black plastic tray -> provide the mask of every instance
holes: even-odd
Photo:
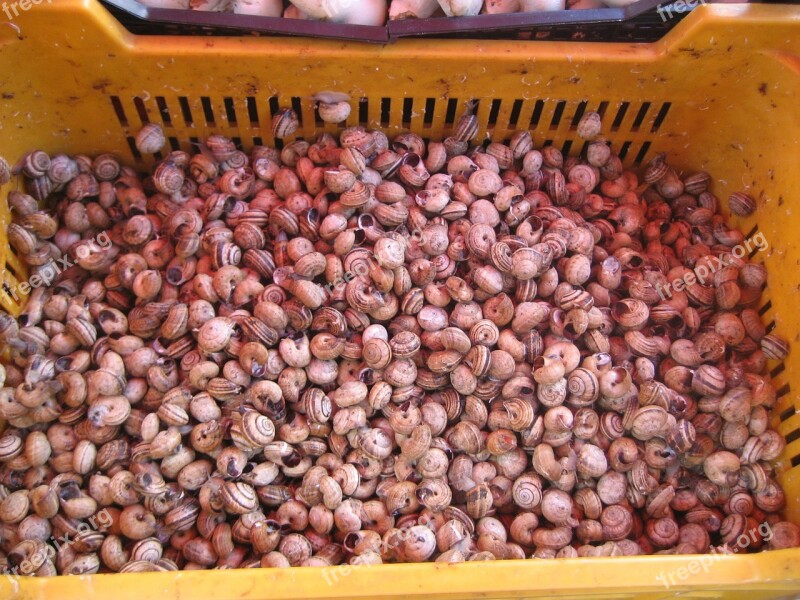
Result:
[[[374,26],[339,24],[322,21],[243,15],[192,10],[150,8],[134,0],[101,0],[130,32],[146,34],[189,35],[214,35],[259,34],[328,38],[379,43],[387,43],[389,39],[388,27],[382,26]]]
[[[455,33],[478,33],[521,30],[526,30],[542,26],[566,25],[613,24],[631,20],[658,7],[664,1],[658,0],[641,0],[622,8],[607,8],[524,13],[494,14],[486,14],[464,17],[435,17],[423,19],[410,19],[391,21],[388,25],[390,38],[417,36],[440,36]]]
[[[625,8],[611,8],[494,15],[480,15],[472,17],[420,19],[415,23],[410,20],[391,22],[388,26],[391,40],[414,37],[480,39],[513,39],[563,41],[609,42],[656,42],[690,13],[690,9],[680,13],[672,9],[672,18],[662,18],[656,9],[663,4],[665,17],[672,5],[654,0],[641,0]]]
[[[131,33],[154,35],[269,35],[326,38],[385,44],[401,38],[412,37],[488,39],[521,39],[565,41],[630,42],[651,42],[659,39],[692,10],[683,2],[681,13],[671,4],[653,0],[641,0],[623,8],[614,8],[486,15],[466,17],[439,17],[391,21],[385,26],[350,25],[308,20],[276,18],[187,10],[149,8],[134,0],[101,0]]]

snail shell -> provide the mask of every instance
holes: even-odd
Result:
[[[328,102],[320,101],[317,107],[320,118],[323,122],[336,124],[344,122],[350,115],[351,111],[351,107],[348,101]]]
[[[512,487],[512,495],[514,503],[521,508],[525,510],[533,510],[541,504],[542,498],[542,482],[540,477],[534,473],[525,473],[516,479]]]
[[[280,139],[288,137],[294,134],[297,130],[299,126],[299,122],[298,117],[294,110],[290,108],[283,108],[278,111],[273,118],[272,123],[272,130],[274,137]]]
[[[596,112],[592,111],[584,114],[581,118],[577,126],[577,133],[580,138],[587,141],[592,141],[599,136],[602,130],[602,123],[600,115]]]
[[[135,138],[135,145],[138,151],[143,154],[154,154],[162,150],[166,143],[166,137],[161,127],[154,123],[148,123],[138,132]]]
[[[733,214],[744,217],[752,215],[755,211],[756,207],[756,202],[751,196],[743,192],[733,192],[729,198],[729,208]]]

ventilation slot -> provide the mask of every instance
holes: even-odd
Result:
[[[793,406],[786,409],[779,414],[780,422],[784,422],[788,420],[797,414],[797,410]]]
[[[223,101],[226,115],[229,124],[233,125],[237,124],[237,119],[234,102],[233,98],[229,97],[225,97]]]
[[[570,131],[576,131],[581,119],[585,113],[588,102],[582,100],[577,107],[573,118],[570,127]]]
[[[413,115],[413,98],[405,98],[403,101],[402,122],[402,126],[405,128],[410,128]]]
[[[544,101],[538,99],[535,103],[530,122],[530,127],[534,129],[537,128],[539,122],[544,108]]]
[[[270,110],[270,121],[277,114],[280,108],[279,102],[277,96],[270,97],[268,102]]]
[[[187,97],[181,95],[178,99],[181,110],[182,116],[186,126],[192,127],[194,123],[194,119],[193,117],[191,108]]]
[[[126,140],[129,146],[129,148],[134,159],[138,160],[142,158],[142,155],[136,147],[135,138],[131,136],[127,136]]]
[[[521,113],[524,103],[522,99],[518,99],[514,100],[511,112],[509,116],[508,129],[516,129]]]
[[[134,97],[134,105],[137,111],[139,117],[143,125],[149,123],[149,119],[147,111],[143,100],[139,97]]]
[[[166,102],[165,98],[160,96],[156,98],[156,103],[162,120],[165,126],[170,127],[172,124],[172,120],[171,115]]]
[[[642,104],[642,105],[636,116],[636,117],[631,127],[631,132],[638,132],[642,123],[644,120],[646,115],[650,108],[651,104],[652,103],[646,102]]]
[[[555,131],[557,130],[564,112],[566,105],[566,101],[560,101],[556,105],[550,125],[550,130]]]
[[[636,156],[634,161],[636,165],[640,165],[644,160],[648,153],[651,146],[651,142],[645,141],[642,146],[639,152]]]
[[[434,112],[436,107],[436,98],[427,98],[426,100],[424,113],[423,120],[423,126],[426,128],[430,128],[432,125],[434,116]]]
[[[445,126],[451,126],[454,124],[456,116],[456,111],[458,107],[458,101],[459,100],[455,99],[448,100],[447,108],[445,116]]]
[[[21,274],[16,270],[14,266],[11,262],[7,262],[6,269],[5,273],[13,276],[14,279],[17,283],[21,278]]]
[[[619,157],[622,161],[626,157],[629,150],[633,142],[629,141],[625,141],[622,145],[618,154]]]
[[[614,132],[618,131],[627,112],[630,105],[630,102],[622,102],[612,123],[610,130]]]
[[[487,127],[491,128],[495,126],[497,122],[502,102],[502,100],[498,99],[494,99],[492,102],[489,114]]]
[[[215,126],[215,117],[212,104],[209,97],[201,97],[201,104],[203,111],[206,125],[211,127]]]
[[[299,129],[303,127],[303,116],[302,103],[301,98],[297,97],[292,97],[291,101],[292,107],[297,116]]]
[[[791,443],[799,439],[800,439],[800,429],[796,430],[794,430],[789,433],[785,437],[787,444]]]
[[[380,121],[382,127],[388,127],[390,122],[391,102],[391,98],[381,98],[381,112]]]
[[[771,309],[771,301],[767,301],[765,305],[760,308],[758,312],[760,316],[762,316]]]
[[[123,107],[119,97],[117,96],[112,96],[111,98],[112,106],[114,110],[119,122],[123,127],[127,127],[129,123]]]
[[[254,97],[247,97],[245,102],[247,107],[248,117],[251,125],[257,126],[259,123],[259,117],[258,113],[257,102]]]
[[[770,375],[773,379],[775,378],[783,372],[785,371],[785,366],[782,362],[770,371]]]
[[[9,300],[15,304],[20,304],[22,299],[19,293],[17,293],[15,298],[15,290],[22,278],[11,263],[7,261],[4,273],[5,276],[2,285],[0,289],[7,295]]]
[[[362,97],[359,102],[359,124],[363,127],[369,127],[369,103],[368,98]]]
[[[671,102],[664,102],[655,119],[651,128],[651,133],[657,132],[663,123],[666,118],[671,106]]]

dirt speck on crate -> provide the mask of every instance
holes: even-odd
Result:
[[[105,92],[105,88],[111,85],[111,80],[103,78],[105,79],[100,79],[93,83],[92,87],[93,89]]]

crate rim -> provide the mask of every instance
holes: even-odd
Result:
[[[627,557],[596,557],[483,561],[459,563],[429,563],[352,566],[269,568],[83,575],[42,578],[11,576],[0,578],[0,596],[14,600],[26,598],[46,598],[56,594],[69,598],[103,598],[112,596],[117,600],[155,600],[159,598],[235,600],[248,597],[275,600],[318,600],[323,599],[428,597],[441,600],[486,595],[509,598],[545,594],[555,597],[564,594],[601,598],[627,598],[637,594],[673,594],[732,591],[748,584],[747,589],[778,593],[797,591],[800,587],[800,549],[789,549],[746,555],[712,557],[714,564],[704,573],[701,560],[709,555],[650,555]],[[571,581],[556,581],[548,576],[570,567],[581,570],[581,577]],[[618,577],[609,577],[609,573],[619,573],[622,559],[630,567],[625,573],[624,589]],[[670,574],[675,585],[665,586],[662,581],[670,582]],[[421,581],[431,584],[422,588]]]

